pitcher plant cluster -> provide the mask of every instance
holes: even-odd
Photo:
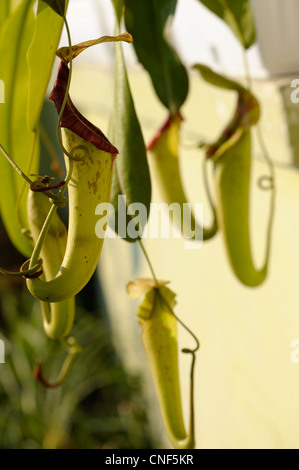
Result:
[[[204,148],[202,176],[212,217],[211,225],[206,228],[188,200],[182,180],[180,159],[182,122],[189,119],[182,109],[189,92],[189,73],[169,40],[170,21],[175,14],[177,0],[112,0],[115,16],[115,36],[107,36],[73,45],[66,17],[68,0],[39,0],[35,12],[33,0],[22,0],[12,9],[9,0],[3,0],[0,21],[0,76],[5,84],[5,104],[0,114],[1,184],[1,217],[12,243],[27,259],[18,272],[9,272],[1,267],[2,274],[23,277],[30,293],[40,301],[45,334],[66,346],[67,354],[58,379],[50,383],[43,373],[41,363],[36,363],[34,377],[47,387],[59,387],[64,380],[81,348],[71,333],[75,315],[75,297],[89,281],[98,264],[108,222],[115,233],[130,243],[138,243],[147,261],[152,278],[129,281],[126,289],[131,298],[142,298],[137,314],[142,331],[142,339],[153,378],[166,432],[173,446],[182,449],[195,447],[194,412],[194,364],[199,342],[194,333],[174,313],[176,294],[169,289],[167,281],[158,280],[142,240],[151,204],[151,178],[158,182],[164,202],[179,209],[171,213],[172,224],[181,230],[188,243],[197,242],[199,233],[205,247],[220,232],[233,273],[245,286],[254,287],[263,283],[267,275],[274,207],[275,184],[273,168],[259,129],[260,105],[251,88],[245,52],[255,41],[254,25],[248,0],[200,0],[203,4],[222,19],[230,27],[244,49],[244,62],[247,72],[247,84],[243,85],[212,70],[203,64],[193,64],[199,78],[236,96],[235,111],[216,141],[198,144],[201,153]],[[114,42],[115,67],[113,77],[115,84],[113,111],[110,118],[109,139],[77,110],[69,95],[73,61],[88,48],[106,42]],[[259,187],[271,191],[270,210],[264,266],[258,270],[254,265],[251,252],[249,214],[252,150],[252,134],[254,127],[270,172],[258,181]],[[124,41],[134,48],[138,59],[149,76],[156,94],[166,111],[166,119],[146,147],[130,88],[122,49]],[[40,138],[46,133],[39,121],[56,54],[60,59],[56,82],[49,97],[57,111],[57,140],[63,152],[65,165],[63,178],[39,174]],[[189,332],[193,348],[183,348],[182,352],[190,355],[190,389],[189,428],[185,427],[182,410],[178,358],[178,324]],[[68,201],[68,230],[58,215],[57,208],[65,206]],[[57,50],[62,28],[65,24],[69,44]],[[145,216],[136,218],[134,211],[140,204],[146,209]],[[120,197],[125,204],[124,221],[120,216]],[[123,21],[128,32],[120,33]],[[122,231],[131,224],[132,231]]]

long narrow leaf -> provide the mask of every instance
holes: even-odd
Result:
[[[44,100],[54,61],[56,51],[59,41],[63,25],[63,18],[56,13],[43,1],[39,0],[33,39],[28,52],[29,79],[29,83],[27,116],[29,128],[33,131],[37,126]]]
[[[246,50],[255,42],[255,30],[253,18],[249,0],[198,0],[211,11],[224,21],[226,22]]]
[[[27,170],[32,150],[34,134],[28,130],[26,123],[26,108],[28,76],[26,57],[26,52],[32,39],[34,24],[33,0],[23,0],[8,18],[4,24],[0,42],[0,77],[5,83],[5,103],[0,105],[0,142],[16,163],[23,171]],[[22,234],[21,229],[16,213],[18,197],[24,182],[1,154],[0,159],[1,184],[0,186],[1,216],[11,240],[19,251],[27,256],[31,254],[31,245],[28,239]],[[20,210],[21,223],[26,227],[26,193],[25,191]],[[31,170],[36,171],[37,163],[37,149]]]
[[[117,20],[119,24],[120,24],[122,17],[123,13],[124,1],[126,0],[112,0],[112,4],[113,4]]]
[[[52,10],[62,17],[63,17],[64,13],[65,13],[67,0],[43,0],[46,4],[50,6]]]
[[[235,81],[215,72],[208,67],[202,64],[196,64],[192,67],[200,72],[203,79],[212,85],[225,89],[240,92],[246,91],[242,85]]]
[[[161,101],[172,113],[176,113],[185,101],[188,93],[188,76],[186,70],[175,51],[168,41],[168,35],[169,23],[175,12],[177,0],[126,0],[125,5],[125,21],[127,30],[132,34],[136,53],[139,60],[149,74],[156,92]]]
[[[112,123],[113,131],[115,138],[114,143],[119,150],[119,154],[114,164],[114,171],[111,201],[114,206],[116,214],[118,214],[118,195],[126,196],[126,206],[135,203],[142,203],[146,209],[146,216],[149,215],[151,196],[151,184],[145,146],[140,125],[135,109],[128,80],[122,51],[122,47],[120,43],[115,43],[115,105],[113,110]],[[141,234],[147,219],[147,217],[140,222],[138,229],[140,235]],[[120,236],[124,237],[123,233],[119,234],[119,228],[116,223],[116,230]],[[136,239],[126,236],[127,241],[136,241]]]

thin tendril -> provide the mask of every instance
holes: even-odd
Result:
[[[72,55],[71,36],[68,24],[65,15],[63,16],[67,32],[70,54],[70,70],[67,83],[66,91],[63,102],[58,119],[56,129],[58,142],[64,153],[70,158],[69,162],[69,166],[67,175],[65,179],[65,183],[59,191],[58,196],[62,197],[66,190],[72,175],[73,165],[73,161],[74,159],[70,153],[65,150],[62,141],[60,131],[60,123],[63,112],[65,107],[69,92],[72,74]],[[46,218],[33,251],[30,262],[30,267],[36,263],[40,256],[40,255],[44,241],[50,227],[53,218],[57,210],[57,205],[53,204]]]
[[[148,264],[150,270],[152,274],[152,276],[157,285],[158,285],[158,281],[154,271],[153,267],[146,250],[141,239],[138,240],[138,241],[141,248]]]
[[[51,388],[51,389],[59,387],[65,380],[70,370],[76,356],[82,352],[82,348],[72,336],[66,340],[61,339],[61,343],[66,347],[68,353],[64,361],[58,376],[55,382],[49,382],[44,376],[42,372],[41,363],[42,362],[38,361],[37,362],[34,369],[34,378],[43,385],[47,388]]]
[[[275,160],[272,159],[272,163],[274,168],[279,168],[287,170],[296,171],[298,171],[299,169],[299,165],[297,164],[291,163],[287,163]],[[265,163],[264,158],[260,158],[260,156],[254,156],[253,158],[260,162]]]
[[[272,192],[271,197],[269,219],[267,229],[267,245],[265,263],[266,267],[268,262],[270,252],[271,238],[274,217],[275,207],[275,201],[276,191],[274,166],[266,146],[263,136],[261,128],[259,121],[256,126],[256,133],[257,137],[264,160],[268,167],[270,175],[260,178],[260,186],[261,184],[261,179],[263,180],[267,179],[271,182],[271,186],[266,189],[271,189]],[[245,72],[245,76],[248,88],[251,92],[252,87],[252,83],[247,55],[245,50],[243,50],[243,60]]]
[[[200,345],[198,338],[195,335],[185,324],[182,320],[179,319],[167,301],[161,293],[159,289],[157,289],[160,296],[170,312],[176,319],[181,325],[194,339],[196,343],[196,346],[194,350],[186,350],[186,352],[195,352],[199,349]],[[152,274],[153,278],[157,285],[157,288],[159,285],[159,281],[158,281],[154,270],[151,262],[144,246],[141,240],[139,239],[138,241],[141,248],[148,264],[150,270]]]
[[[209,159],[205,158],[203,160],[202,166],[203,164],[203,180],[205,192],[207,196],[210,207],[211,210],[213,214],[214,220],[213,224],[217,224],[216,219],[216,211],[214,203],[212,197],[210,189],[209,180],[208,182],[207,165],[208,160]]]
[[[27,231],[24,226],[21,219],[21,201],[25,191],[26,186],[26,182],[24,181],[19,193],[16,204],[16,212],[17,220],[23,232],[23,233],[27,233]],[[33,139],[31,152],[28,164],[26,173],[29,174],[33,159],[37,140],[37,133],[35,130]]]
[[[246,84],[248,89],[251,90],[252,90],[252,80],[250,72],[250,69],[248,61],[247,56],[245,49],[243,49],[243,62],[245,74]]]
[[[27,183],[32,184],[32,181],[27,176],[19,167],[11,158],[6,151],[2,145],[0,143],[0,149],[3,154],[9,162],[13,167]]]
[[[42,249],[43,243],[50,227],[53,217],[57,210],[57,205],[53,204],[46,218],[40,233],[32,254],[30,263],[30,267],[36,263],[40,255]],[[67,188],[67,186],[71,178],[73,167],[73,163],[71,159],[69,163],[69,168],[67,176],[65,180],[65,183],[58,193],[59,196],[63,196],[63,195]]]
[[[13,167],[28,184],[32,185],[34,183],[33,182],[19,167],[11,158],[6,151],[2,145],[0,143],[0,150],[2,153]],[[59,194],[56,194],[49,190],[42,193],[45,196],[52,199],[54,204],[63,205],[65,201],[63,200]]]
[[[196,357],[196,353],[200,346],[199,340],[195,335],[186,325],[183,321],[179,319],[166,299],[162,294],[159,288],[158,289],[159,284],[154,270],[151,262],[144,246],[140,238],[138,241],[141,248],[145,257],[153,277],[157,285],[157,289],[156,290],[158,295],[169,311],[174,317],[181,326],[191,335],[194,340],[196,344],[195,349],[183,348],[182,351],[184,353],[188,353],[192,355],[192,360],[190,370],[190,396],[189,394],[190,406],[189,410],[190,416],[189,427],[188,438],[187,436],[188,441],[194,439],[194,373]]]
[[[187,437],[188,441],[194,440],[194,423],[195,425],[194,416],[194,373],[196,358],[196,353],[200,346],[199,340],[191,330],[177,317],[172,308],[169,304],[165,298],[161,293],[159,289],[156,290],[161,299],[167,307],[169,311],[187,332],[192,336],[196,343],[196,347],[194,349],[184,348],[181,351],[184,353],[192,354],[192,358],[190,370],[190,387],[189,398],[190,404],[189,413],[190,417],[189,426],[189,432]]]
[[[187,332],[192,336],[196,343],[196,347],[192,350],[186,349],[182,351],[186,352],[194,353],[199,349],[200,345],[198,338],[195,335],[177,315],[176,315],[171,307],[165,298],[158,289],[158,293],[170,312],[176,319]]]
[[[28,260],[21,266],[20,271],[16,272],[9,271],[3,268],[0,268],[0,273],[2,274],[11,276],[16,277],[27,277],[37,273],[39,270],[41,275],[42,273],[42,261],[40,258],[37,263],[32,267],[29,269],[27,269],[28,263],[29,265],[29,260]]]
[[[71,80],[69,79],[72,75],[72,70],[73,66],[71,38],[70,30],[65,15],[63,16],[64,20],[67,34],[69,46],[69,76],[68,80],[65,94],[61,109],[59,115],[56,128],[56,133],[58,142],[60,147],[65,155],[71,160],[79,161],[83,158],[77,158],[67,151],[63,144],[60,129],[60,124],[63,113],[64,112],[69,93]]]

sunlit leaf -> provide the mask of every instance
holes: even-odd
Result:
[[[63,17],[65,13],[66,5],[66,0],[41,0],[51,7],[52,11],[53,10],[59,15]]]
[[[112,3],[114,7],[116,16],[119,24],[121,20],[123,12],[124,0],[112,0]]]
[[[132,34],[134,40],[133,44],[138,58],[141,63],[150,75],[153,85],[158,96],[162,103],[174,114],[183,105],[188,93],[188,75],[177,54],[168,41],[168,34],[171,20],[174,15],[177,1],[173,0],[126,0],[125,5],[125,21],[127,30]]]
[[[255,32],[255,28],[251,9],[249,0],[198,0],[221,19],[226,22],[246,50],[256,41]]]
[[[94,40],[90,40],[80,43],[76,45],[72,46],[72,57],[73,59],[79,55],[82,52],[88,48],[102,43],[111,42],[117,42],[122,41],[130,43],[133,42],[132,36],[126,32],[116,36],[104,36]],[[70,59],[69,47],[63,47],[59,49],[56,54],[59,58],[65,62],[68,63]]]
[[[3,31],[0,42],[0,76],[5,85],[5,103],[0,105],[0,142],[20,168],[24,171],[30,170],[36,173],[37,169],[38,146],[37,145],[31,167],[28,167],[31,155],[34,138],[34,134],[27,129],[26,122],[26,108],[28,77],[26,53],[32,39],[34,24],[33,0],[23,0],[8,18],[3,26]],[[21,233],[21,226],[16,215],[17,200],[24,182],[20,176],[0,154],[0,166],[1,182],[0,189],[1,215],[5,226],[11,240],[19,251],[27,256],[32,252],[30,241]],[[27,187],[22,198],[20,212],[21,224],[27,228],[26,215],[26,196],[28,189]]]
[[[204,65],[200,64],[196,64],[192,67],[200,73],[203,79],[212,85],[225,89],[240,92],[246,91],[244,87],[237,82],[215,72],[210,68]]]
[[[1,28],[9,14],[10,5],[10,1],[8,0],[1,0],[0,5],[0,31],[1,33]]]
[[[33,39],[28,52],[29,80],[28,101],[27,116],[29,128],[34,130],[38,123],[52,69],[55,57],[55,53],[58,45],[63,25],[63,18],[59,17],[52,9],[42,1],[39,0]]]
[[[115,219],[115,229],[117,233],[128,241],[135,242],[139,238],[131,238],[119,233],[118,218],[118,204],[119,200],[118,196],[126,196],[126,205],[123,209],[134,203],[143,204],[147,212],[147,217],[140,222],[138,229],[139,234],[141,234],[149,214],[151,197],[151,184],[149,170],[147,161],[145,144],[131,93],[122,52],[122,47],[120,43],[115,43],[115,102],[112,119],[113,143],[119,150],[119,154],[114,164],[114,171],[111,198],[111,202],[114,207],[116,215]],[[127,216],[126,223],[126,228],[131,217]]]

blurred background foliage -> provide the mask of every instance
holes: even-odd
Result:
[[[21,448],[100,448],[113,449],[152,448],[155,444],[144,406],[142,388],[139,376],[128,374],[120,357],[115,350],[112,343],[111,332],[98,282],[95,276],[77,298],[77,319],[73,332],[83,349],[82,355],[78,356],[72,369],[63,386],[57,389],[46,389],[33,379],[33,370],[37,358],[41,358],[45,376],[51,380],[55,379],[64,358],[65,353],[59,344],[47,338],[43,331],[39,302],[28,293],[22,280],[0,277],[0,322],[1,336],[5,341],[5,366],[1,367],[0,382],[0,448],[12,449]],[[8,266],[13,269],[23,261],[10,243],[1,224],[0,235],[0,264]]]
[[[269,278],[261,289],[250,291],[235,281],[225,257],[220,237],[198,251],[184,249],[182,240],[145,240],[159,278],[171,281],[171,286],[178,295],[178,313],[198,334],[201,344],[196,374],[196,425],[198,446],[205,448],[279,448],[298,447],[299,376],[297,368],[290,360],[290,343],[299,333],[298,266],[299,249],[298,198],[298,105],[290,102],[290,80],[299,67],[294,37],[299,28],[289,26],[299,16],[293,13],[297,0],[280,2],[251,0],[257,21],[259,41],[250,48],[248,57],[253,77],[253,87],[263,106],[261,125],[267,146],[276,166],[279,194],[273,244],[273,256]],[[148,276],[137,247],[118,240],[106,240],[97,274],[78,297],[76,321],[73,333],[83,348],[63,386],[56,390],[47,390],[33,380],[34,364],[39,356],[42,360],[45,376],[54,381],[65,356],[63,349],[44,335],[39,303],[27,293],[23,281],[0,276],[0,337],[5,340],[6,363],[0,365],[0,448],[156,448],[162,446],[162,427],[157,418],[152,432],[157,404],[153,399],[149,404],[147,394],[152,394],[152,382],[146,382],[146,368],[136,317],[136,305],[127,299],[125,284],[136,276]],[[179,0],[171,38],[184,64],[188,66],[200,61],[230,76],[244,80],[242,49],[227,26],[195,0]],[[185,120],[182,135],[182,172],[190,200],[206,202],[202,184],[201,163],[202,152],[194,147],[198,139],[209,141],[214,138],[230,118],[234,103],[232,97],[203,83],[190,71],[190,89],[183,111]],[[105,132],[113,104],[113,45],[85,52],[74,65],[71,96],[81,112]],[[165,118],[165,109],[157,99],[148,76],[136,61],[132,47],[126,45],[124,49],[132,92],[146,142],[150,140]],[[110,0],[84,0],[84,12],[82,0],[70,0],[69,19],[74,43],[113,32],[114,18]],[[259,147],[255,144],[253,150],[254,165],[252,206],[254,246],[257,259],[262,255],[264,237],[260,235],[267,209],[264,194],[256,189],[256,181],[265,171]],[[1,225],[0,234],[0,266],[16,271],[24,260],[13,248]],[[43,124],[55,143],[56,113],[51,103],[46,103],[42,116]],[[39,174],[53,174],[55,170],[45,140],[41,139],[42,159]],[[189,403],[187,380],[182,380],[182,396],[186,410]],[[269,53],[279,74],[274,76],[265,67]],[[181,376],[189,374],[189,362],[181,358]],[[153,201],[161,201],[158,187],[153,180]],[[65,30],[60,45],[67,45]],[[204,216],[207,223],[210,214],[207,210]],[[290,16],[282,23],[283,14]],[[273,48],[274,40],[280,45]],[[66,211],[62,215],[66,222]]]

